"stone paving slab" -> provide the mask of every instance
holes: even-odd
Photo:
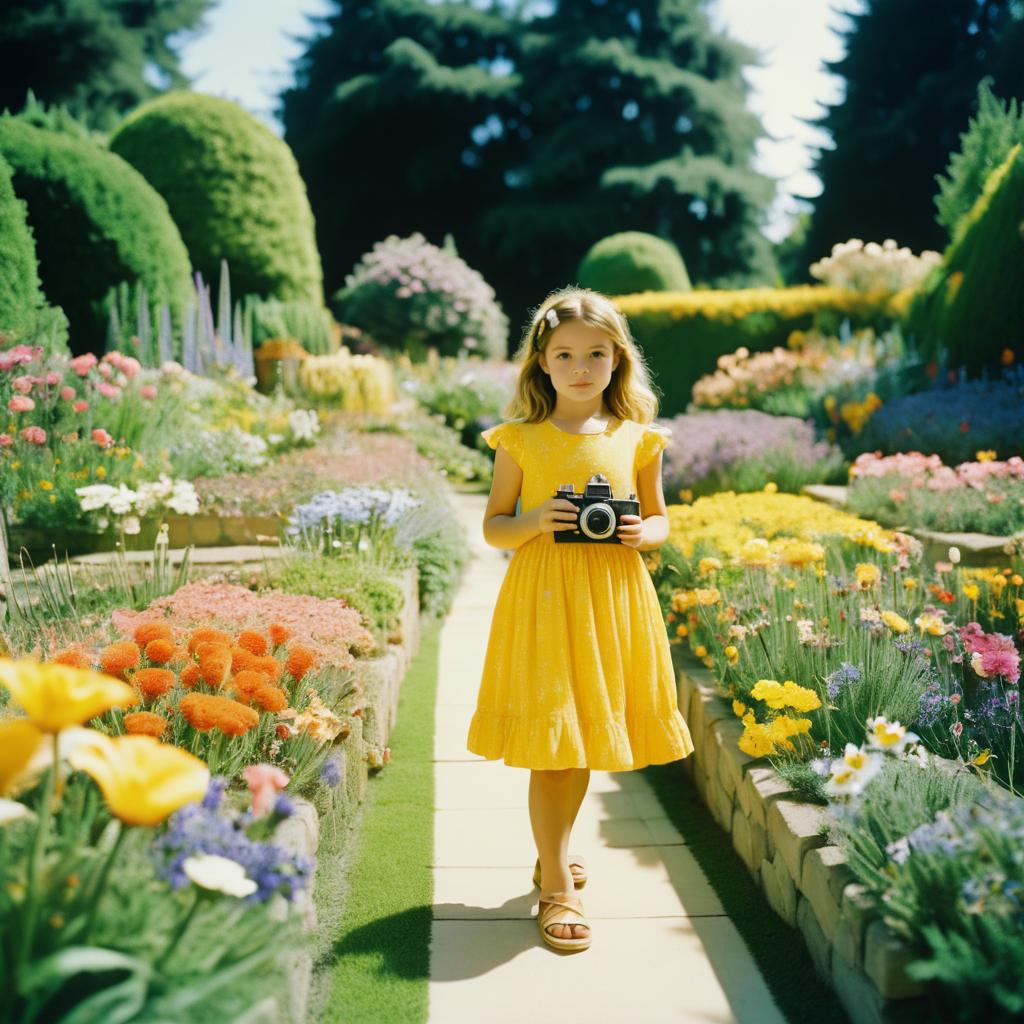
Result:
[[[461,494],[454,499],[470,540],[473,558],[440,637],[439,698],[436,712],[434,897],[429,994],[431,1024],[459,1024],[484,1020],[492,1024],[523,1024],[529,1020],[617,1024],[630,1019],[648,1024],[785,1024],[739,933],[641,772],[594,772],[574,828],[570,849],[586,858],[589,883],[580,893],[594,936],[592,948],[577,954],[560,953],[542,942],[535,920],[539,891],[531,882],[536,853],[528,812],[529,771],[470,753],[464,746],[478,688],[494,602],[507,566],[507,553],[487,547],[480,532],[487,495]]]

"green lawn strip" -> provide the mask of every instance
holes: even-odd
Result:
[[[749,949],[781,1011],[792,1024],[818,1024],[822,1021],[842,1021],[848,1019],[832,989],[821,981],[816,974],[802,935],[776,914],[732,846],[730,838],[711,815],[683,766],[683,760],[648,767],[641,770],[652,786],[668,816],[681,834]]]
[[[438,676],[440,621],[423,619],[420,646],[402,684],[398,716],[389,741],[393,759],[377,776],[371,778],[362,810],[358,839],[353,843],[346,886],[347,894],[333,948],[334,959],[315,1020],[348,1024],[418,1024],[427,1020],[429,964],[433,896],[434,722]]]

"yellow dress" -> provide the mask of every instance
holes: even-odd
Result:
[[[541,533],[513,551],[494,609],[476,707],[466,742],[470,752],[514,766],[535,769],[590,768],[615,772],[683,759],[693,750],[690,733],[679,710],[670,647],[654,586],[639,550],[622,544],[556,543],[553,533]],[[613,497],[624,498],[637,490],[636,473],[670,442],[664,431],[649,424],[612,418],[602,433],[570,434],[547,420],[536,423],[504,422],[482,433],[492,449],[501,444],[523,470],[520,515],[542,504],[565,482],[581,493],[592,473],[602,472],[609,481]]]

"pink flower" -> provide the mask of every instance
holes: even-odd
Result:
[[[60,375],[52,370],[45,376],[45,381],[48,386],[55,386],[59,384],[61,379]]]
[[[977,622],[971,622],[960,629],[960,635],[966,650],[972,654],[971,666],[980,677],[985,678],[997,675],[1001,676],[1011,684],[1017,684],[1020,678],[1020,656],[1011,637],[996,633],[985,634]]]
[[[14,438],[8,434],[0,434],[0,448],[12,447],[14,443]]]
[[[89,403],[84,400],[79,400],[74,403],[72,407],[74,412],[79,413],[87,411],[89,407]]]
[[[98,385],[98,390],[102,397],[112,400],[118,398],[120,394],[120,389],[115,385],[104,382],[100,382]]]
[[[43,429],[37,426],[31,426],[21,430],[21,437],[28,443],[42,446],[46,443],[47,435]]]
[[[32,392],[35,381],[35,378],[29,375],[16,377],[12,382],[12,386],[13,390],[22,395],[28,395]]]
[[[113,438],[104,428],[94,428],[91,433],[91,440],[101,447],[109,447],[113,442]]]
[[[113,374],[113,370],[110,364],[106,362],[104,362],[98,365],[98,371],[104,379],[109,380]]]
[[[8,402],[8,409],[15,413],[32,411],[35,407],[35,402],[30,398],[24,395],[14,395]]]
[[[0,352],[0,371],[8,371],[17,366],[29,363],[40,357],[43,351],[41,346],[32,347],[25,345],[17,345],[10,349]]]
[[[140,390],[141,397],[147,400],[154,400],[157,396],[157,388],[153,385],[144,385]]]
[[[70,401],[74,399],[76,395],[76,392],[74,388],[69,386],[65,386],[61,388],[60,396],[65,401]]]
[[[97,364],[97,359],[95,355],[91,353],[86,353],[70,360],[70,366],[77,375],[81,377],[85,377],[90,369]]]
[[[244,771],[244,777],[252,795],[252,808],[254,817],[261,818],[272,811],[278,793],[286,787],[290,777],[278,767],[266,763],[248,766]]]
[[[133,357],[129,356],[124,356],[118,368],[130,379],[134,378],[141,370],[141,363]]]

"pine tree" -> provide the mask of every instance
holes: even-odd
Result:
[[[951,155],[946,175],[936,175],[940,193],[934,198],[938,213],[936,219],[952,238],[957,224],[980,196],[985,182],[993,170],[1004,162],[1011,148],[1018,142],[1024,142],[1024,108],[1013,98],[1007,104],[998,99],[991,90],[991,77],[986,77],[978,86],[978,112],[960,138],[960,150]]]
[[[972,110],[979,80],[991,71],[998,93],[1009,96],[1024,96],[1024,61],[1010,52],[1020,39],[1022,13],[1016,0],[867,0],[861,13],[849,15],[845,57],[826,66],[845,79],[845,97],[815,121],[830,133],[834,147],[820,151],[813,168],[823,183],[823,193],[813,200],[814,212],[804,252],[804,266],[830,252],[833,245],[852,237],[878,241],[891,237],[915,250],[942,248],[946,238],[934,215],[935,176],[944,169]]]
[[[745,108],[746,88],[741,72],[752,54],[738,43],[715,36],[697,0],[562,0],[544,18],[496,4],[484,12],[465,3],[430,3],[423,0],[352,0],[322,22],[323,34],[312,42],[298,65],[296,86],[282,97],[285,137],[297,155],[316,217],[328,293],[337,289],[360,256],[385,235],[420,232],[437,245],[450,230],[464,259],[492,284],[515,326],[550,288],[572,282],[581,257],[597,239],[624,230],[645,230],[676,243],[697,283],[771,282],[775,272],[769,244],[758,230],[774,185],[749,168],[760,124]]]
[[[179,32],[196,29],[214,0],[177,0],[173,3],[151,1],[126,3],[122,0],[3,0],[0,38],[0,110],[18,111],[24,106],[29,89],[44,105],[60,104],[94,130],[109,130],[129,110],[167,88],[188,85],[171,39]],[[151,77],[162,81],[162,86],[152,85]]]

